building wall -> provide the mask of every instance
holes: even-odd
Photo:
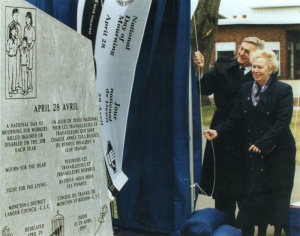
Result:
[[[281,19],[282,23],[284,21],[289,21],[289,22],[298,18],[299,18],[300,7],[298,2],[295,6],[277,7],[265,7],[259,8],[261,7],[255,7],[251,8],[251,11],[247,14],[249,17],[249,19],[254,19],[263,21]]]
[[[214,42],[236,42],[236,53],[238,48],[238,46],[241,42],[243,38],[251,36],[255,36],[265,41],[270,42],[280,42],[280,78],[285,79],[289,79],[287,75],[288,75],[287,54],[287,44],[288,42],[286,30],[288,29],[293,30],[294,26],[280,25],[256,25],[246,24],[244,25],[219,25],[216,37]],[[215,56],[215,47],[213,47],[210,63],[213,64],[216,59]],[[296,28],[300,28],[297,25]]]

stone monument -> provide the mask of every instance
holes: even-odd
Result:
[[[99,235],[106,236],[113,235],[103,151],[101,137],[92,46],[90,41],[40,10],[22,0],[1,0],[1,12],[0,16],[1,34],[0,46],[1,84],[0,94],[1,100],[1,114],[0,118],[1,132],[1,155],[0,160],[1,206],[0,210],[2,236],[33,235],[61,236],[88,235]]]

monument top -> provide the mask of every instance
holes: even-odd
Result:
[[[104,157],[101,137],[92,46],[90,41],[79,34],[38,9],[22,0],[1,0],[1,36],[0,45],[1,83],[0,87],[1,107],[0,115],[1,137],[0,175],[1,189],[1,229],[4,236],[17,235],[113,235],[112,230]]]

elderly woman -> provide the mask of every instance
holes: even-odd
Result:
[[[210,140],[242,128],[245,140],[245,161],[247,180],[247,184],[245,187],[245,199],[239,211],[237,220],[238,225],[242,230],[244,236],[253,236],[254,232],[254,226],[258,225],[260,229],[259,235],[265,235],[266,226],[269,224],[275,226],[275,231],[274,235],[281,235],[282,228],[288,229],[289,223],[289,207],[295,171],[295,160],[296,150],[294,138],[289,127],[292,118],[293,108],[293,94],[291,86],[283,82],[278,81],[275,73],[278,69],[278,62],[273,51],[265,49],[256,51],[251,53],[250,60],[252,64],[252,73],[255,81],[244,84],[240,90],[233,109],[228,120],[217,126],[215,130],[209,129],[204,132],[204,136]]]

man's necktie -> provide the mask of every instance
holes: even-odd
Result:
[[[239,70],[239,76],[241,79],[244,75],[245,67],[241,67]]]

